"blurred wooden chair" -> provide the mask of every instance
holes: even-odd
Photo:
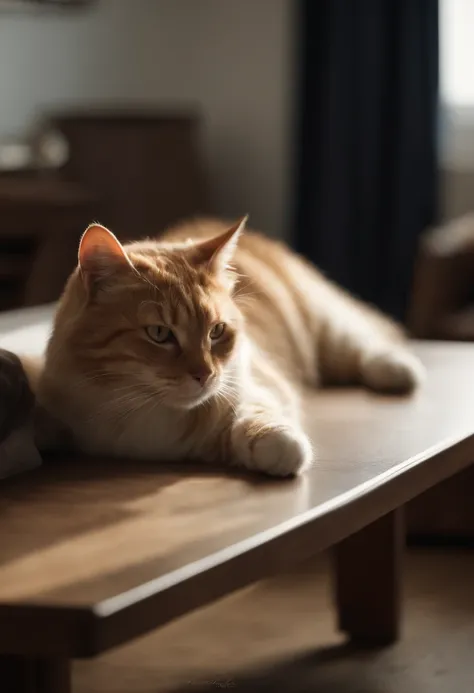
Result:
[[[408,324],[411,334],[418,339],[474,341],[474,213],[455,219],[429,231],[421,238],[415,272],[411,306],[409,313]],[[407,525],[409,537],[420,543],[472,542],[474,538],[474,466],[434,487],[407,505]],[[471,378],[474,386],[474,373],[466,373],[466,378]]]
[[[25,175],[0,175],[0,310],[40,304],[57,300],[77,260],[77,245],[85,226],[93,220],[99,220],[113,229],[123,241],[156,235],[169,225],[185,217],[208,212],[207,186],[199,140],[200,117],[194,113],[172,113],[157,109],[118,109],[88,111],[50,115],[45,121],[65,137],[69,148],[69,157],[65,165],[54,174],[40,175],[33,171]]]
[[[200,139],[201,120],[197,112],[170,112],[163,109],[145,108],[89,109],[51,115],[52,125],[67,139],[71,155],[62,172],[64,178],[83,185],[101,200],[101,222],[111,228],[123,242],[156,235],[167,227],[186,217],[209,213],[207,181]]]
[[[415,273],[411,307],[409,312],[408,325],[411,333],[415,338],[428,339],[474,341],[474,214],[470,214],[428,231],[421,239]]]
[[[0,310],[12,309],[24,306],[38,305],[56,300],[61,293],[67,278],[74,267],[77,259],[77,248],[81,232],[97,212],[98,203],[95,197],[82,186],[50,176],[31,175],[23,177],[0,175]]]

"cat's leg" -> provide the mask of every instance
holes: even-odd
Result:
[[[413,391],[423,381],[424,371],[422,364],[410,350],[409,345],[401,330],[387,318],[349,297],[338,297],[334,305],[335,311],[327,316],[320,331],[318,342],[319,364],[322,376],[330,382],[345,383],[360,383],[376,391],[384,392],[405,393]]]
[[[376,391],[399,393],[408,393],[413,391],[423,382],[425,373],[421,362],[411,353],[405,344],[395,344],[381,345],[379,349],[362,349],[360,369],[360,379],[362,384]]]
[[[421,363],[412,353],[401,329],[388,318],[348,294],[328,280],[309,264],[294,256],[288,256],[284,265],[285,271],[293,292],[293,308],[302,316],[297,338],[307,347],[302,352],[310,355],[307,363],[305,376],[309,384],[318,385],[320,381],[341,384],[362,384],[377,391],[396,392],[411,392],[423,380],[424,370]]]
[[[253,470],[281,477],[293,476],[302,473],[311,465],[313,458],[312,444],[299,423],[297,395],[283,403],[275,392],[261,388],[250,388],[246,401],[242,402],[238,410],[230,432],[231,459],[234,464]]]

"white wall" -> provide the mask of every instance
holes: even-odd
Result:
[[[440,0],[440,90],[442,106],[441,118],[440,181],[440,199],[442,216],[448,219],[474,211],[474,81],[472,77],[472,67],[474,59],[474,43],[472,39],[472,27],[474,23],[474,3],[470,0]]]
[[[182,40],[180,23],[171,2],[158,3],[154,0],[100,0],[89,9],[74,11],[1,12],[0,17],[0,134],[20,132],[29,125],[37,112],[49,107],[79,102],[154,98],[180,100],[184,92],[181,69],[185,64],[180,50],[177,60],[173,60],[174,36]],[[150,85],[155,91],[150,94]]]
[[[212,185],[219,213],[235,215],[250,213],[251,223],[276,235],[285,235],[289,220],[291,193],[293,95],[294,79],[293,51],[294,5],[290,0],[201,0],[194,5],[199,6],[196,59],[200,67],[196,96],[207,112],[206,135]]]
[[[251,214],[252,223],[276,235],[284,234],[289,213],[291,188],[292,50],[293,21],[291,0],[99,0],[90,9],[71,12],[0,13],[0,136],[22,133],[34,121],[36,114],[48,109],[78,103],[145,100],[164,105],[198,104],[205,118],[204,142],[216,212],[225,215]]]

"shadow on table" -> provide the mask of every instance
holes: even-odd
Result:
[[[226,486],[222,481],[232,479],[253,487],[276,485],[280,482],[253,475],[195,464],[180,464],[166,465],[113,459],[97,461],[92,458],[69,458],[65,461],[49,457],[41,468],[0,482],[0,518],[4,537],[0,551],[0,565],[60,543],[137,518],[149,499],[165,512],[171,497],[176,510],[189,511],[197,500],[190,495],[186,499],[185,484],[189,484],[190,491],[203,480],[210,480],[210,490],[215,489],[216,499]]]

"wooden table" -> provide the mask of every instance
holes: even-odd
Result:
[[[307,396],[307,422],[317,447],[318,464],[303,477],[290,481],[275,481],[196,467],[167,467],[93,459],[77,461],[66,457],[24,476],[1,483],[0,614],[1,690],[58,693],[70,690],[69,662],[72,658],[93,657],[259,579],[279,572],[328,547],[335,546],[335,596],[340,628],[355,640],[378,644],[394,642],[399,632],[399,576],[403,537],[401,508],[408,500],[470,464],[474,457],[474,347],[461,344],[415,344],[430,374],[425,388],[411,399],[378,397],[362,391],[326,391]],[[0,318],[0,346],[23,346],[31,351],[40,349],[47,331],[48,309]]]

